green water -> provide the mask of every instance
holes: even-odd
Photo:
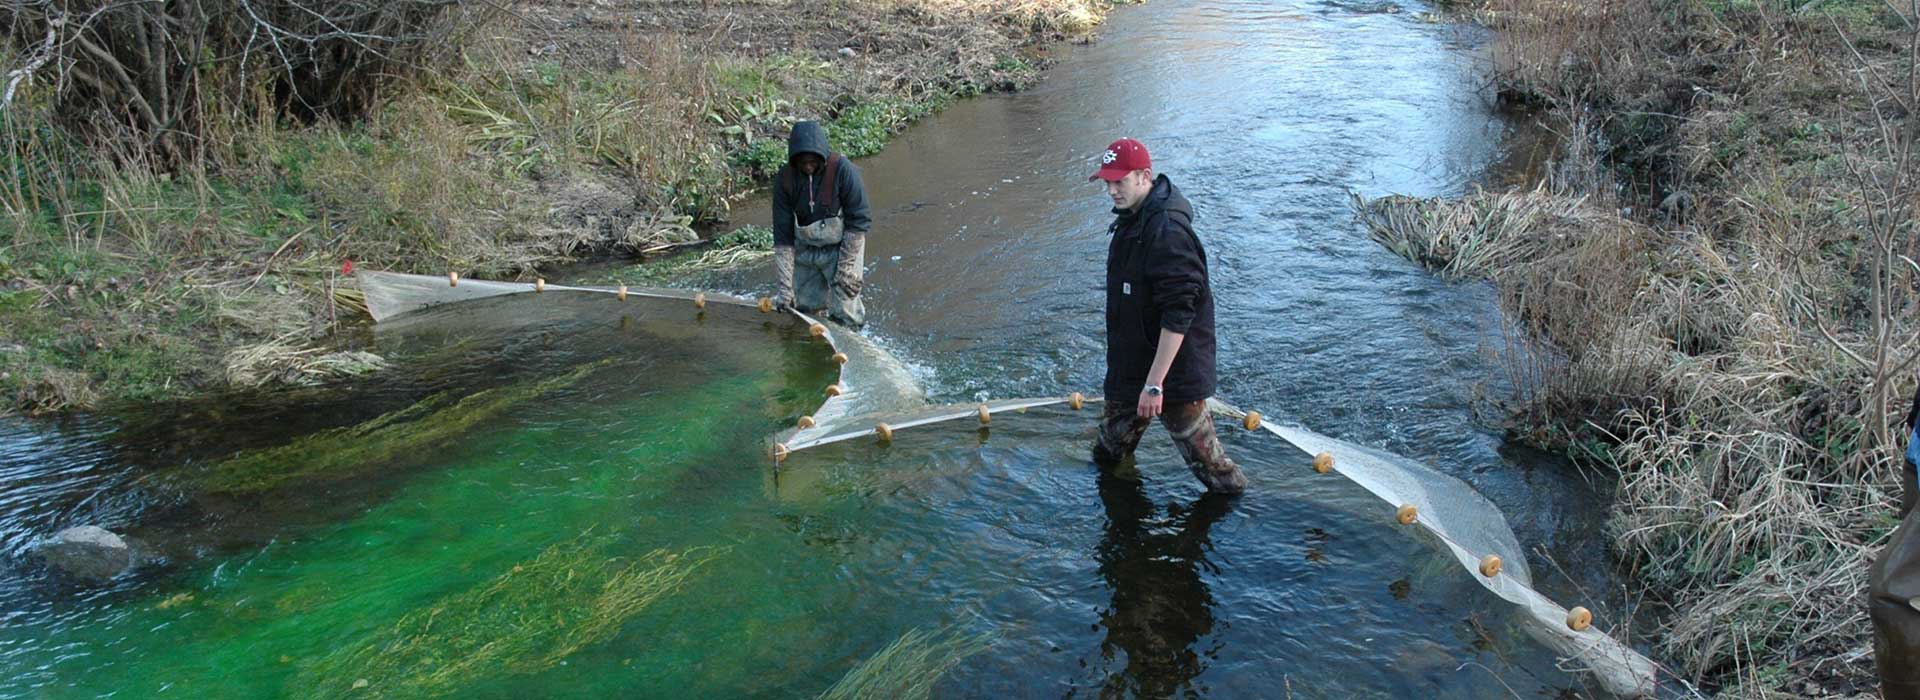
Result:
[[[153,426],[89,438],[115,450],[62,473],[135,473],[98,489],[106,500],[136,504],[132,533],[166,558],[112,584],[80,584],[31,569],[0,595],[0,698],[810,698],[872,675],[914,680],[925,694],[869,693],[867,697],[1114,697],[1485,698],[1505,687],[1573,697],[1580,683],[1517,630],[1515,616],[1449,560],[1392,524],[1391,509],[1347,481],[1314,474],[1307,456],[1260,435],[1227,429],[1226,447],[1254,479],[1243,498],[1205,499],[1158,430],[1142,446],[1136,470],[1104,476],[1085,459],[1093,414],[1060,407],[996,415],[989,431],[967,421],[903,432],[889,445],[861,439],[796,453],[776,471],[766,454],[771,434],[817,408],[835,371],[827,348],[796,325],[746,310],[685,308],[552,293],[469,302],[386,328],[370,341],[400,368],[341,395],[177,412],[186,433]],[[55,514],[97,497],[78,487],[68,496],[23,498]]]
[[[3,694],[30,697],[400,697],[454,694],[464,697],[714,697],[818,691],[834,679],[788,667],[786,647],[821,643],[815,634],[841,612],[780,591],[808,587],[833,571],[760,505],[767,469],[762,438],[807,408],[787,386],[799,377],[823,386],[830,375],[824,358],[789,363],[778,339],[719,331],[696,357],[657,357],[666,340],[629,327],[618,335],[636,343],[633,361],[608,367],[492,418],[420,459],[359,513],[231,556],[203,561],[116,601],[36,626],[8,628],[7,637],[41,639],[45,658],[11,657]],[[613,633],[551,663],[504,663],[428,690],[396,683],[355,685],[355,665],[326,662],[330,653],[391,638],[398,621],[442,609],[525,565],[553,547],[583,547],[599,560],[625,566],[659,550],[698,563],[675,590],[616,624]],[[591,599],[542,602],[525,613],[586,607]],[[710,343],[755,342],[760,352],[717,352]],[[556,634],[565,621],[519,623]],[[500,633],[479,627],[447,638]],[[283,449],[272,454],[291,463],[300,457]],[[316,453],[317,464],[338,460]]]

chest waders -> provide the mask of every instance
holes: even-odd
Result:
[[[1875,658],[1882,681],[1882,697],[1886,700],[1920,700],[1920,514],[1913,504],[1920,494],[1915,465],[1920,461],[1920,441],[1915,438],[1918,431],[1909,434],[1908,449],[1901,465],[1903,491],[1899,525],[1870,568],[1868,605],[1873,628]]]
[[[864,324],[864,306],[860,296],[863,283],[864,261],[864,232],[845,232],[836,190],[839,154],[830,154],[823,173],[824,191],[812,192],[812,179],[807,177],[806,205],[810,214],[823,205],[832,213],[809,224],[801,224],[799,214],[795,214],[795,243],[790,259],[783,259],[786,254],[776,249],[776,269],[782,291],[791,290],[793,306],[806,313],[825,313],[836,322],[855,327]],[[799,195],[798,171],[789,169],[789,194]]]

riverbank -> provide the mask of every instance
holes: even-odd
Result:
[[[236,82],[238,98],[201,100],[191,108],[192,138],[170,139],[181,120],[143,131],[137,117],[122,128],[112,113],[76,114],[68,90],[87,90],[42,65],[6,112],[5,236],[0,263],[0,409],[45,413],[246,387],[314,383],[378,369],[383,359],[327,337],[356,314],[346,267],[527,279],[549,266],[592,255],[649,256],[700,244],[694,227],[727,219],[730,204],[760,186],[785,157],[783,133],[795,119],[827,120],[836,148],[855,157],[877,152],[897,129],[960,98],[1030,85],[1058,43],[1089,39],[1111,0],[880,0],[840,3],[631,0],[613,3],[530,0],[495,10],[444,2],[429,26],[454,48],[409,53],[404,64],[370,72],[351,119],[282,95],[273,79]],[[32,20],[57,28],[73,26],[25,16],[0,65],[32,67],[42,46]],[[186,71],[207,85],[232,66],[209,64]]]
[[[1377,238],[1401,254],[1455,277],[1491,279],[1517,328],[1505,341],[1508,368],[1520,392],[1504,403],[1513,437],[1567,451],[1583,464],[1619,477],[1622,487],[1610,523],[1616,554],[1646,589],[1663,622],[1655,637],[1659,655],[1721,698],[1834,697],[1873,692],[1871,642],[1862,603],[1868,563],[1892,530],[1904,415],[1918,355],[1912,205],[1915,183],[1910,112],[1920,101],[1914,62],[1916,7],[1845,1],[1692,3],[1660,10],[1641,4],[1490,0],[1458,7],[1499,32],[1491,72],[1502,100],[1531,107],[1566,136],[1548,184],[1533,192],[1475,194],[1459,200],[1382,199],[1358,205]]]

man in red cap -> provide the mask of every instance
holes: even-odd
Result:
[[[1192,228],[1192,206],[1165,175],[1155,176],[1146,146],[1135,139],[1123,138],[1113,142],[1101,156],[1100,166],[1090,180],[1104,180],[1116,219],[1110,227],[1106,287],[1107,367],[1103,391],[1105,399],[1099,435],[1093,447],[1093,457],[1103,468],[1114,466],[1133,452],[1152,419],[1159,416],[1195,477],[1214,493],[1238,493],[1245,489],[1246,479],[1220,446],[1207,405],[1216,387],[1214,309],[1204,248]]]

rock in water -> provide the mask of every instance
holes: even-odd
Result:
[[[117,534],[96,526],[89,525],[70,528],[57,533],[42,543],[38,550],[50,565],[72,575],[94,579],[112,578],[128,568],[133,562],[133,552],[127,542]]]

